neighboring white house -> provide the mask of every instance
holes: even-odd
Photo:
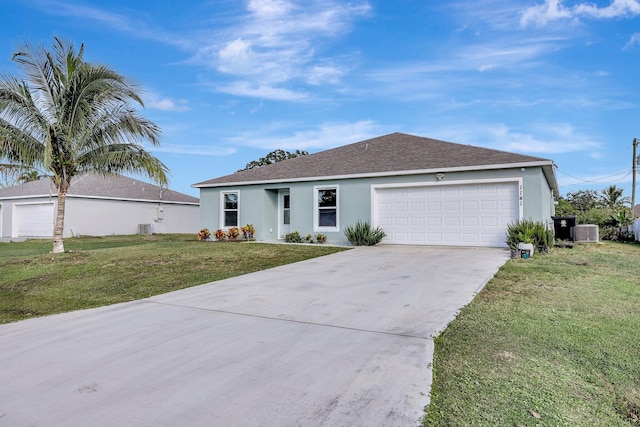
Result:
[[[73,179],[66,201],[64,237],[84,235],[98,236],[122,234],[153,233],[196,233],[199,228],[199,199],[188,195],[170,190],[145,182],[122,176],[100,177],[92,175],[83,175]],[[0,239],[7,240],[18,238],[41,238],[52,237],[57,201],[57,190],[49,177],[19,185],[0,189]]]
[[[507,225],[524,218],[551,224],[555,199],[559,194],[552,160],[399,133],[395,133],[201,182],[192,186],[200,189],[201,209],[201,227],[212,229],[236,227],[249,223],[255,226],[257,240],[282,239],[288,232],[297,231],[302,235],[321,233],[326,234],[329,242],[346,243],[343,229],[361,219],[381,227],[387,235],[383,242],[393,244],[471,246],[506,246],[505,237]]]

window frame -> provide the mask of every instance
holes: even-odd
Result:
[[[220,192],[220,229],[227,229],[235,227],[239,229],[240,219],[240,190],[226,190]],[[237,199],[236,204],[236,209],[226,209],[225,204],[225,196],[230,194],[235,194]],[[236,225],[226,225],[226,211],[236,211]]]
[[[339,190],[339,185],[324,185],[322,186],[314,186],[313,190],[314,204],[314,231],[319,232],[338,232],[340,231]],[[335,190],[336,198],[335,207],[319,207],[319,191]],[[336,226],[322,226],[319,224],[320,216],[320,210],[324,210],[335,209],[336,215]]]

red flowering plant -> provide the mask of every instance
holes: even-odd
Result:
[[[236,227],[230,227],[227,233],[227,237],[230,239],[235,239],[239,236],[240,230]]]
[[[210,231],[206,228],[204,228],[200,230],[197,235],[197,239],[200,241],[208,240],[209,239],[211,235]]]
[[[249,240],[253,238],[255,233],[255,229],[253,225],[254,224],[246,224],[245,226],[241,227],[241,230],[242,234],[246,240]]]

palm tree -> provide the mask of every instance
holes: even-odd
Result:
[[[615,185],[612,185],[602,190],[602,202],[605,207],[613,208],[622,207],[624,204],[629,202],[629,199],[625,197],[622,197],[624,189],[619,188]]]
[[[30,171],[25,171],[20,174],[17,179],[17,182],[20,183],[24,184],[30,182],[40,180],[41,176],[38,171],[34,170],[28,170]]]
[[[134,86],[124,77],[106,66],[90,64],[83,60],[84,43],[77,52],[72,44],[66,44],[55,36],[51,50],[29,45],[13,55],[13,59],[26,76],[24,81],[12,76],[0,76],[0,158],[26,169],[38,168],[50,174],[57,191],[57,207],[53,238],[53,253],[64,252],[63,235],[66,196],[75,176],[88,173],[104,175],[128,172],[146,175],[158,184],[167,185],[168,168],[143,148],[142,143],[146,141],[155,146],[159,144],[160,129],[152,122],[138,115],[132,104],[144,105]]]

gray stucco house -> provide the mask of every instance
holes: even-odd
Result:
[[[299,231],[301,235],[323,233],[331,243],[346,243],[343,228],[360,220],[368,220],[374,227],[379,226],[388,234],[383,243],[396,244],[504,247],[506,226],[522,217],[551,224],[555,198],[559,197],[553,162],[547,159],[398,133],[367,140],[194,184],[200,191],[200,225],[213,230],[252,223],[256,229],[256,239],[265,241],[283,239],[288,232]]]
[[[131,178],[120,176],[101,177],[92,175],[82,175],[74,179],[66,199],[64,237],[83,235],[99,236],[119,234],[154,233],[196,233],[199,228],[199,199],[194,197]],[[57,201],[57,191],[49,177],[23,184],[0,189],[0,238],[6,241],[11,239],[52,237]]]

